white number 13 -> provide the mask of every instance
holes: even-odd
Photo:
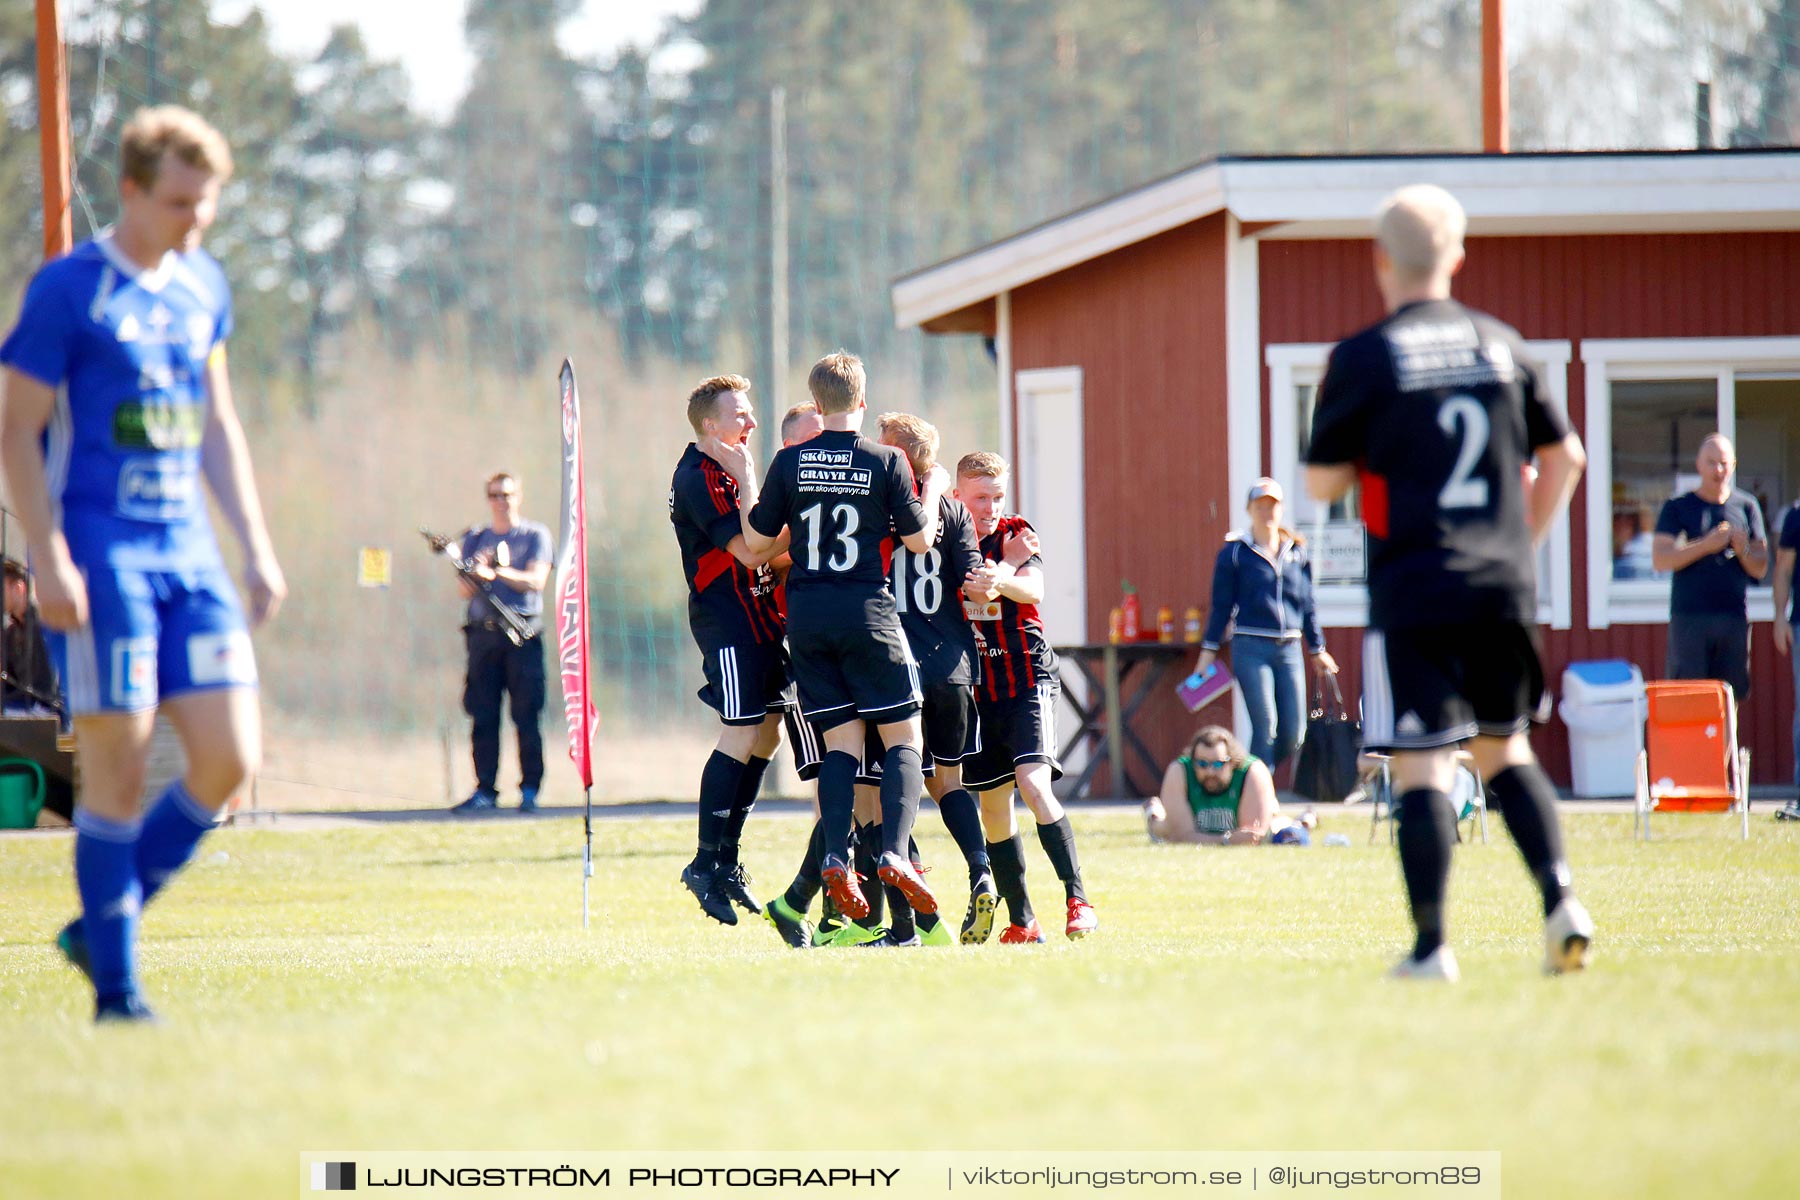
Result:
[[[852,570],[858,561],[859,549],[854,537],[859,528],[859,516],[855,508],[848,504],[839,504],[831,511],[832,523],[836,526],[835,539],[837,547],[826,562],[830,570],[841,573]],[[823,504],[816,504],[799,513],[807,528],[806,544],[808,570],[816,572],[820,570]]]

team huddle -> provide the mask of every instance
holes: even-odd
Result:
[[[688,582],[690,624],[706,665],[701,698],[718,713],[722,735],[701,776],[697,852],[681,877],[708,917],[735,925],[737,908],[764,915],[788,944],[893,947],[952,942],[911,836],[923,793],[930,792],[966,864],[970,893],[957,939],[968,945],[989,940],[1003,900],[1010,920],[999,941],[1010,944],[1045,941],[1025,885],[1025,859],[1012,796],[1023,797],[1066,897],[1066,936],[1079,939],[1098,927],[1082,881],[1071,825],[1054,796],[1056,670],[1036,607],[1044,595],[1040,543],[1028,520],[1005,512],[1009,467],[997,454],[976,451],[959,460],[954,478],[937,462],[938,432],[919,417],[893,412],[879,418],[879,441],[864,437],[866,378],[861,360],[841,351],[819,360],[808,377],[812,401],[785,414],[781,447],[759,487],[747,441],[756,427],[747,380],[733,374],[705,380],[688,398],[688,416],[696,437],[676,467],[669,504]],[[818,814],[794,882],[765,907],[754,897],[738,852],[741,834],[785,725],[802,778],[817,781]],[[827,914],[816,929],[807,913],[822,890]]]

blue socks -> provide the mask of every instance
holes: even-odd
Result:
[[[192,857],[200,840],[215,827],[215,815],[194,799],[179,779],[172,783],[141,820],[113,821],[81,808],[73,820],[76,828],[75,869],[82,906],[81,928],[97,996],[103,1003],[136,993],[136,932],[140,911]]]
[[[96,995],[103,1004],[137,992],[135,957],[136,929],[142,898],[136,859],[141,821],[111,821],[83,809],[75,812],[75,872],[83,911],[82,928]]]
[[[137,852],[137,867],[143,902],[148,903],[191,858],[199,841],[214,828],[216,815],[198,803],[179,779],[169,786],[144,817]]]

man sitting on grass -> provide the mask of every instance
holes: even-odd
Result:
[[[1143,802],[1151,840],[1206,845],[1310,844],[1307,822],[1294,822],[1279,812],[1279,804],[1269,767],[1246,750],[1230,731],[1218,726],[1205,726],[1197,732],[1187,751],[1167,767],[1160,794]]]

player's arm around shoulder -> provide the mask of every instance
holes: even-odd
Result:
[[[922,493],[914,496],[911,466],[901,452],[892,449],[893,458],[890,473],[890,497],[895,515],[895,530],[905,548],[916,554],[926,554],[936,542],[939,528],[940,500],[948,490],[951,482],[948,473],[940,466],[934,465],[922,481]],[[902,532],[901,524],[916,524],[917,528],[909,532]]]
[[[741,536],[730,541],[728,549],[743,565],[754,568],[762,565],[784,550],[785,522],[772,504],[759,513],[760,493],[754,473],[754,462],[748,447],[741,443],[728,445],[718,437],[708,435],[696,443],[699,450],[718,463],[737,485],[737,499],[741,525]],[[766,532],[758,526],[772,519],[778,523],[774,530]],[[775,483],[779,466],[778,462],[771,464],[769,481]]]
[[[1020,604],[1034,605],[1042,602],[1045,594],[1045,583],[1041,568],[1041,546],[1035,530],[1021,518],[1016,528],[1002,540],[1002,560],[995,565],[997,570],[996,584],[999,594]]]
[[[255,482],[247,444],[230,385],[224,346],[220,343],[207,359],[208,418],[201,449],[202,470],[222,512],[244,551],[247,614],[253,627],[273,617],[288,591],[268,533]]]

